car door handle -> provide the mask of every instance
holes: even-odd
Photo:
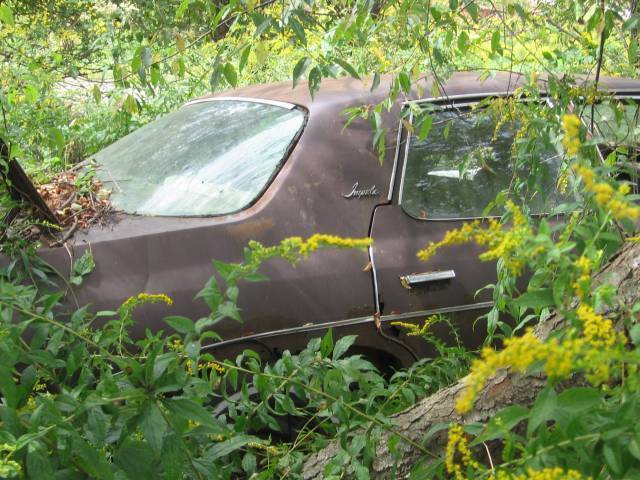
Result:
[[[442,271],[437,271],[420,273],[401,276],[400,279],[401,283],[405,288],[410,289],[416,286],[423,285],[432,282],[454,279],[456,275],[454,270],[446,270]]]

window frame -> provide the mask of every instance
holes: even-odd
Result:
[[[251,97],[231,96],[219,96],[215,97],[209,97],[197,98],[184,103],[177,109],[172,111],[177,111],[185,107],[196,104],[220,101],[231,101],[255,103],[269,105],[279,107],[288,110],[298,110],[303,116],[300,128],[292,138],[284,152],[281,159],[261,189],[255,195],[250,202],[235,210],[223,213],[184,215],[150,214],[128,212],[123,210],[117,210],[116,213],[133,217],[150,218],[184,219],[203,218],[217,218],[239,214],[251,208],[262,199],[267,191],[274,182],[284,166],[290,158],[292,153],[306,129],[309,119],[309,112],[307,108],[297,104],[281,101]],[[90,158],[89,161],[95,161]]]
[[[402,200],[410,143],[411,133],[405,128],[402,117],[399,121],[398,146],[400,142],[400,138],[404,137],[405,146],[397,148],[394,164],[398,165],[401,149],[404,148],[401,170],[394,168],[392,180],[392,185],[396,184],[396,176],[400,174],[397,203],[404,215],[415,221],[426,222],[453,222],[494,219],[502,218],[502,215],[473,216],[441,218],[419,218],[408,213],[402,205]],[[433,104],[441,111],[470,107],[487,98],[498,98],[513,97],[513,93],[504,92],[492,92],[477,94],[466,94],[426,99],[409,100],[402,103],[401,108],[405,109],[410,105]],[[621,90],[613,92],[613,98],[617,100],[635,100],[640,106],[640,91],[635,89],[629,90]],[[552,100],[548,95],[543,95],[541,100],[550,105],[554,105]],[[409,112],[409,123],[413,123],[413,111]],[[524,98],[517,100],[522,102],[535,101],[531,99]],[[538,213],[533,216],[548,216],[550,213]],[[603,158],[601,149],[598,145],[597,150],[599,155]]]

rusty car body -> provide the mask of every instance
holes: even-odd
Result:
[[[211,259],[240,263],[246,242],[253,239],[270,246],[289,236],[308,237],[318,232],[347,237],[372,237],[373,245],[368,252],[356,250],[321,250],[294,267],[283,261],[269,261],[262,270],[271,281],[242,284],[239,302],[243,323],[228,320],[215,327],[224,340],[210,347],[218,357],[230,357],[248,347],[267,357],[276,357],[285,349],[296,351],[331,327],[335,335],[358,334],[354,350],[365,354],[381,365],[408,366],[418,357],[432,355],[429,345],[391,325],[393,321],[418,322],[435,313],[450,315],[468,344],[477,344],[484,338],[482,329],[473,330],[474,320],[492,306],[489,293],[476,291],[496,279],[495,265],[478,261],[479,250],[472,246],[453,246],[425,263],[415,257],[418,250],[470,218],[482,216],[482,190],[469,205],[460,200],[459,213],[432,214],[402,201],[407,196],[411,137],[397,117],[405,101],[426,102],[443,107],[464,108],[488,96],[509,96],[524,80],[516,74],[501,73],[483,80],[475,73],[455,74],[445,85],[446,97],[410,96],[398,100],[392,110],[382,116],[386,132],[386,154],[381,164],[371,146],[372,132],[368,122],[359,119],[343,130],[346,108],[381,102],[388,94],[388,78],[374,91],[361,81],[350,79],[326,80],[313,100],[304,84],[292,89],[290,82],[242,88],[197,100],[198,104],[221,102],[249,102],[297,112],[299,126],[263,187],[245,206],[229,213],[159,214],[116,212],[110,225],[76,233],[67,244],[75,259],[90,248],[97,266],[76,294],[80,303],[91,303],[95,309],[113,310],[130,296],[139,292],[168,294],[174,305],[147,305],[136,312],[135,335],[143,335],[145,328],[163,329],[162,317],[179,314],[196,319],[209,313],[205,302],[193,298],[213,272]],[[61,270],[69,270],[69,253],[63,248],[42,249],[44,259]],[[640,93],[640,81],[608,79],[605,87],[626,96]],[[444,189],[456,171],[442,167],[428,167]],[[456,147],[428,145],[428,152],[439,148],[443,158],[456,152]],[[420,91],[431,92],[431,83],[427,78]],[[448,199],[447,190],[440,190],[437,196]]]

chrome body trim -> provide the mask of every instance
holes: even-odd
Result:
[[[311,332],[336,327],[340,327],[359,324],[370,323],[374,323],[374,315],[359,317],[349,319],[302,326],[260,333],[223,341],[203,346],[205,350],[243,342],[299,333]],[[380,317],[380,321],[384,323],[399,320],[405,320],[420,317],[420,318],[438,314],[454,313],[460,311],[478,310],[493,307],[493,301],[489,301],[452,307],[447,307],[397,314],[385,315]]]
[[[393,192],[397,173],[397,169],[399,158],[400,147],[402,135],[403,126],[402,125],[402,117],[398,121],[398,131],[395,150],[394,159],[394,163],[392,168],[392,172],[388,194],[387,199],[388,203],[392,201]]]
[[[375,312],[380,314],[380,307],[379,296],[377,275],[374,258],[373,247],[371,244],[368,248],[369,253],[369,257],[371,264],[373,278],[374,292]],[[375,218],[375,211],[374,213],[374,220]]]
[[[403,190],[406,171],[408,155],[409,153],[409,148],[411,135],[409,132],[406,137],[405,143],[405,147],[403,159],[403,163],[399,190],[398,203],[401,207],[402,202]],[[411,111],[409,118],[409,123],[412,124],[413,122],[413,111]]]
[[[241,101],[254,103],[258,103],[281,107],[290,110],[296,108],[296,105],[291,103],[273,100],[263,99],[247,97],[220,96],[222,97],[212,97],[193,100],[186,103],[183,106],[193,105],[194,104],[211,102],[218,101]]]
[[[422,272],[424,273],[413,274],[402,276],[401,279],[402,284],[407,286],[407,288],[411,288],[426,283],[444,280],[454,279],[456,275],[454,270],[444,270],[445,271]]]

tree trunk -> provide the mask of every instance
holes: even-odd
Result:
[[[396,429],[419,444],[432,426],[441,423],[486,422],[499,410],[507,406],[516,404],[530,406],[547,382],[542,375],[524,376],[502,369],[489,381],[478,397],[472,411],[462,417],[455,411],[455,400],[464,387],[464,379],[420,401],[412,407],[392,417]],[[620,309],[630,307],[640,299],[640,243],[625,244],[621,251],[593,278],[596,284],[606,282],[617,288],[619,305],[599,312],[612,319]],[[371,472],[372,478],[389,478],[392,468],[396,467],[396,478],[406,478],[414,464],[422,456],[421,452],[411,445],[399,445],[403,450],[401,458],[397,461],[391,454],[387,445],[391,433],[385,433],[380,440]],[[336,441],[309,458],[304,467],[304,480],[322,479],[324,466],[338,453],[339,447]],[[537,337],[544,340],[554,330],[563,326],[564,320],[560,315],[554,315],[543,323],[537,325],[534,331]],[[435,435],[427,447],[433,453],[440,454],[446,442],[446,432]],[[566,387],[573,382],[568,382],[562,386]]]

